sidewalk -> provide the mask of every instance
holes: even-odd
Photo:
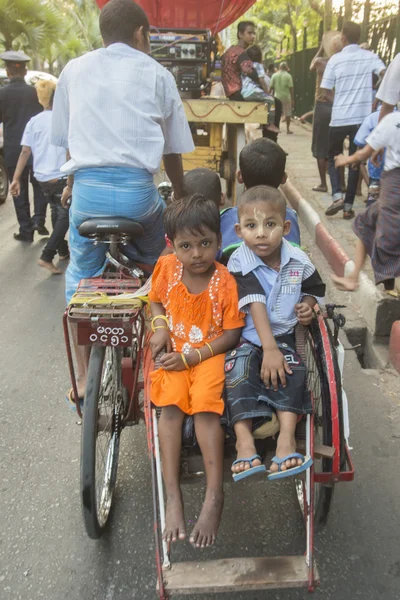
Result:
[[[299,212],[299,216],[336,274],[340,275],[352,271],[356,237],[352,229],[352,221],[344,221],[340,212],[333,217],[326,217],[324,213],[332,200],[329,192],[325,194],[311,191],[313,187],[320,183],[316,161],[311,155],[311,126],[301,124],[296,120],[291,127],[295,135],[288,136],[284,131],[279,135],[279,143],[288,154],[287,169],[289,180],[283,189],[290,203]],[[388,343],[393,322],[400,319],[400,302],[384,294],[375,286],[372,269],[368,258],[365,268],[364,274],[361,278],[359,291],[351,295],[351,301],[357,306],[371,333],[373,339]],[[363,196],[355,198],[354,209],[356,214],[364,210],[367,188],[363,182]],[[344,302],[348,302],[350,294],[343,294]],[[400,339],[396,343],[400,350]],[[328,190],[330,185],[328,177]]]

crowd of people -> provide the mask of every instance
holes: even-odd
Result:
[[[100,13],[100,30],[105,46],[72,61],[64,68],[57,85],[40,82],[35,90],[23,84],[27,56],[3,54],[12,83],[0,92],[0,117],[5,125],[6,152],[20,232],[13,237],[22,242],[32,242],[34,230],[44,234],[44,208],[48,201],[52,208],[53,231],[40,259],[41,265],[56,273],[55,254],[70,261],[66,274],[66,302],[70,301],[81,279],[101,274],[107,250],[79,235],[79,224],[95,216],[125,216],[140,222],[145,234],[136,241],[133,259],[154,267],[149,297],[152,320],[151,351],[161,364],[151,375],[152,402],[161,409],[159,429],[166,497],[165,541],[178,541],[187,536],[179,479],[182,430],[185,417],[193,415],[196,437],[204,459],[207,483],[203,508],[189,540],[196,547],[207,547],[215,542],[223,506],[223,458],[224,430],[236,440],[237,457],[231,468],[234,481],[260,475],[272,480],[293,476],[309,469],[313,459],[296,452],[295,430],[298,417],[312,410],[306,383],[306,368],[295,350],[294,329],[297,324],[309,325],[315,304],[324,296],[325,286],[309,257],[301,250],[297,215],[288,207],[279,187],[285,180],[286,153],[269,137],[277,135],[281,116],[279,108],[260,139],[242,149],[238,177],[246,189],[234,207],[221,211],[224,198],[218,174],[207,169],[196,169],[184,175],[181,155],[194,149],[191,133],[173,75],[149,56],[149,22],[146,13],[131,0],[110,0]],[[349,23],[334,44],[330,60],[314,62],[322,95],[318,95],[315,133],[331,115],[329,147],[316,144],[318,158],[328,161],[332,183],[334,212],[351,213],[357,173],[351,170],[345,199],[339,198],[337,167],[358,162],[387,146],[381,195],[356,222],[361,241],[359,264],[369,252],[382,282],[396,277],[398,260],[392,260],[399,206],[400,118],[396,113],[385,117],[367,138],[364,150],[345,159],[340,155],[345,137],[349,135],[352,149],[358,128],[372,107],[372,72],[382,75],[385,66],[374,54],[358,48],[357,27]],[[233,100],[261,99],[281,107],[289,134],[294,84],[284,62],[278,72],[266,74],[256,46],[254,24],[245,21],[238,27],[238,44],[228,50],[223,59],[223,82],[227,96]],[[267,470],[254,445],[253,431],[274,420],[279,422],[276,454]],[[389,70],[377,96],[384,101],[381,117],[399,100],[399,56]],[[76,330],[72,331],[77,364],[78,400],[69,391],[68,402],[84,401],[88,369],[88,348],[78,345]],[[174,190],[174,200],[166,209],[152,179],[163,161]],[[34,218],[30,219],[27,180],[33,169],[38,195]],[[350,94],[346,86],[350,70],[357,82]],[[20,107],[16,121],[8,120],[13,103]],[[345,290],[355,286],[354,281],[337,281]],[[69,225],[69,247],[64,239]]]

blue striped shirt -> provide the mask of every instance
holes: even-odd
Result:
[[[241,293],[239,281],[239,308],[246,313],[246,322],[241,336],[255,345],[261,345],[253,320],[249,311],[249,305],[255,302],[265,303],[273,335],[278,336],[291,333],[298,321],[295,311],[295,305],[300,302],[304,296],[314,296],[318,303],[323,299],[311,292],[321,289],[322,282],[314,266],[304,252],[283,239],[281,249],[281,266],[278,272],[268,266],[251,250],[243,243],[232,255],[228,263],[228,268],[230,272],[244,276],[253,273],[261,286],[249,287],[248,293]],[[305,291],[303,283],[309,279],[311,284]]]
[[[342,51],[331,57],[327,64],[321,84],[321,88],[335,91],[330,126],[335,127],[351,125],[360,125],[371,112],[373,99],[372,86],[372,73],[378,75],[385,69],[385,65],[377,55],[361,48],[356,43],[344,47]]]

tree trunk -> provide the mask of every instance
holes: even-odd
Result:
[[[352,0],[345,0],[344,23],[345,22],[351,21],[352,15]]]
[[[324,31],[330,31],[332,27],[332,0],[325,0],[324,24]]]
[[[371,4],[370,0],[365,0],[364,6],[364,10],[362,27],[361,42],[366,42],[368,38],[368,34],[369,24],[370,14]]]

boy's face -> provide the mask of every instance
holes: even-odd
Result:
[[[246,204],[241,207],[239,223],[235,226],[237,234],[255,254],[264,260],[274,256],[281,245],[283,236],[289,234],[291,223],[283,218],[281,213],[276,205],[272,202],[262,200]]]
[[[203,232],[179,232],[173,241],[173,249],[178,259],[182,262],[184,269],[193,275],[201,275],[207,272],[214,263],[217,253],[221,243],[221,236],[216,234],[207,227],[203,227]]]

